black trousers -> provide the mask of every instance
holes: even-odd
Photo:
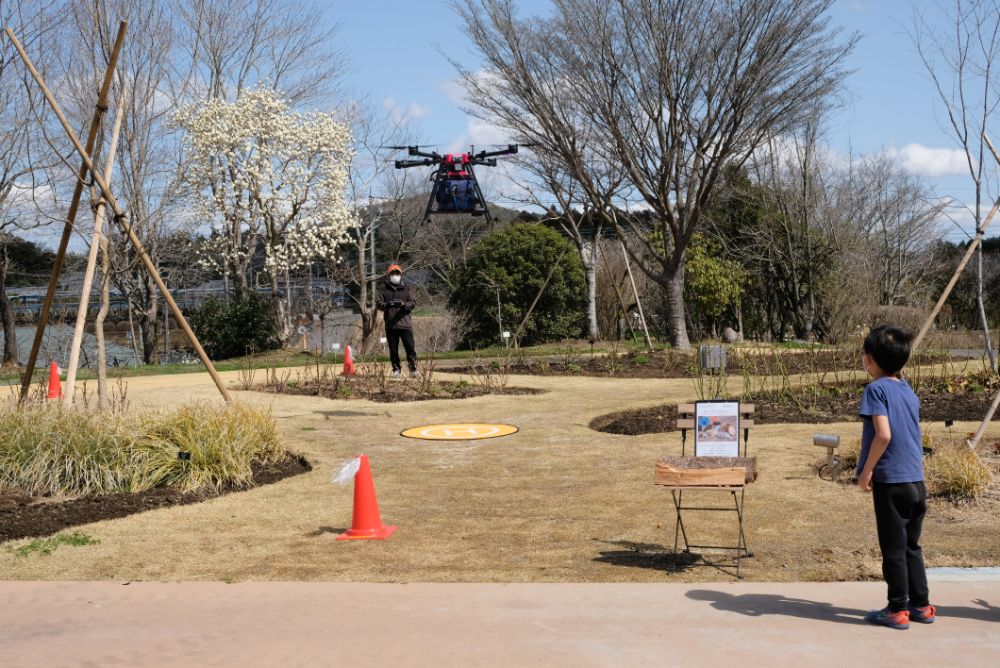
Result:
[[[412,330],[408,329],[387,329],[386,332],[391,362],[393,370],[401,370],[401,363],[398,348],[400,340],[402,340],[406,355],[409,370],[412,372],[416,371],[416,355]]]
[[[907,602],[918,608],[929,605],[929,592],[921,548],[919,542],[923,520],[926,513],[926,489],[923,482],[903,483],[885,483],[873,482],[873,498],[879,543],[883,558],[882,565],[883,575],[888,587],[888,603],[891,611],[896,612],[907,609]]]

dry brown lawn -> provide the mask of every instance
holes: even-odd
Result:
[[[663,454],[680,454],[679,435],[619,436],[595,432],[585,426],[594,417],[605,412],[695,398],[692,381],[517,376],[511,383],[548,390],[537,396],[488,396],[462,400],[386,404],[236,391],[237,400],[272,407],[289,447],[306,455],[316,468],[310,473],[267,486],[194,505],[159,510],[76,528],[101,542],[86,546],[63,546],[50,555],[18,556],[0,547],[0,571],[4,579],[227,580],[330,580],[392,582],[535,582],[544,581],[621,582],[727,580],[731,574],[705,565],[670,572],[666,554],[674,536],[670,494],[652,484],[654,462]],[[760,478],[746,490],[747,536],[755,557],[743,561],[743,576],[758,581],[849,580],[879,577],[879,558],[869,497],[852,487],[821,481],[813,469],[823,451],[810,444],[814,430],[856,436],[859,424],[830,425],[761,425],[751,433],[750,454],[758,456]],[[993,498],[967,507],[934,500],[925,527],[925,553],[929,566],[996,565],[1000,550],[999,499]],[[352,489],[330,484],[330,475],[342,461],[361,452],[370,455],[384,521],[400,528],[387,542],[337,542],[334,536],[350,525]],[[132,403],[162,407],[196,399],[219,401],[206,374],[131,379],[128,392]],[[470,442],[425,442],[399,437],[401,429],[422,424],[465,421],[501,422],[519,425],[520,432],[510,437]],[[693,542],[732,544],[736,529],[734,516],[717,513],[688,516],[687,523]],[[710,504],[729,500],[714,492],[698,492]],[[223,375],[236,388],[237,374]],[[972,424],[956,424],[956,431],[971,429]]]

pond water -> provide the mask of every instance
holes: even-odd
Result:
[[[72,342],[73,328],[67,325],[55,324],[47,327],[38,358],[38,367],[47,366],[52,360],[65,367],[69,360],[69,349]],[[108,366],[135,366],[140,364],[131,347],[106,341],[106,354]],[[35,334],[35,327],[16,327],[16,335],[19,363],[26,365]],[[95,367],[97,362],[96,338],[90,333],[85,332],[80,357],[80,367]],[[0,343],[4,339],[2,331],[0,331]]]

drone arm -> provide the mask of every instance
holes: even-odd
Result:
[[[474,155],[474,158],[478,161],[484,161],[488,158],[500,156],[518,154],[518,146],[511,144],[507,148],[495,151],[482,151]]]
[[[428,158],[436,160],[440,160],[442,156],[435,152],[429,152],[421,151],[419,146],[413,146],[408,148],[408,155],[416,157],[421,157]]]
[[[495,167],[497,164],[497,160],[494,158],[485,159],[478,155],[469,161],[471,164],[491,167]]]
[[[436,164],[436,161],[430,158],[428,158],[421,160],[395,160],[395,169],[402,169],[411,167],[426,166],[430,166]]]

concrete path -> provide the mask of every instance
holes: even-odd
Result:
[[[884,591],[882,583],[542,584],[181,583],[140,583],[0,582],[0,663],[7,668],[58,666],[240,666],[506,666],[862,666],[884,665],[995,666],[1000,650],[1000,582],[935,583],[932,590],[940,618],[933,626],[914,625],[906,632],[868,626],[859,619],[868,608],[879,605]]]

